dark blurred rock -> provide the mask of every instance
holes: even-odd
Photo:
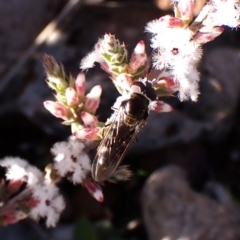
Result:
[[[0,232],[1,240],[31,240],[33,239],[38,240],[42,240],[49,239],[49,235],[45,229],[36,223],[31,220],[27,219],[28,220],[24,220],[17,224],[13,224],[5,227],[0,227]]]
[[[184,171],[175,166],[168,166],[154,172],[147,181],[143,189],[142,196],[142,205],[144,222],[150,239],[153,240],[159,239],[170,240],[178,240],[182,239],[187,240],[235,240],[240,239],[240,228],[239,230],[240,219],[239,210],[230,197],[227,191],[220,185],[214,183],[208,184],[208,193],[211,193],[213,198],[194,192],[189,186]]]

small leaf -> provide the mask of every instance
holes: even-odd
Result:
[[[97,240],[97,238],[95,230],[93,226],[87,218],[83,217],[79,219],[75,226],[75,228],[73,232],[73,240]]]

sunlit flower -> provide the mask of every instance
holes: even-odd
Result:
[[[54,156],[54,167],[58,172],[60,176],[64,177],[68,177],[68,179],[72,181],[74,184],[81,183],[82,183],[86,176],[90,171],[91,169],[91,165],[90,160],[88,156],[84,150],[85,146],[82,142],[78,140],[73,138],[69,138],[68,142],[63,142],[55,143],[51,150],[51,151]]]
[[[102,89],[100,85],[96,85],[98,86],[94,86],[90,92],[90,93],[86,95],[85,106],[85,110],[91,113],[95,113],[95,112],[98,107],[100,102],[100,98],[102,91]]]
[[[67,108],[65,106],[58,102],[49,101],[45,101],[44,103],[44,107],[54,115],[55,117],[64,119],[68,119],[69,117],[69,112]]]
[[[85,93],[86,85],[85,78],[85,74],[82,72],[80,72],[77,77],[75,82],[76,90],[79,96],[79,97],[83,97]]]
[[[79,100],[77,92],[72,87],[68,87],[67,89],[66,87],[65,95],[68,106],[76,106],[79,102]]]

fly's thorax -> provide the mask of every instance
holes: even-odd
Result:
[[[137,93],[132,93],[131,96],[128,101],[126,101],[124,112],[125,112],[125,123],[127,123],[129,125],[136,124],[137,121],[144,120],[148,117],[148,111],[149,101],[143,94]]]

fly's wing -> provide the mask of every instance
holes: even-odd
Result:
[[[104,138],[101,142],[98,148],[97,153],[93,162],[92,169],[92,174],[93,178],[97,181],[103,181],[108,179],[114,173],[121,162],[128,149],[136,138],[136,136],[145,123],[145,120],[138,121],[136,124],[130,125],[126,124],[124,120],[124,105],[121,105],[119,109],[115,114],[116,114],[112,121],[106,134]]]

